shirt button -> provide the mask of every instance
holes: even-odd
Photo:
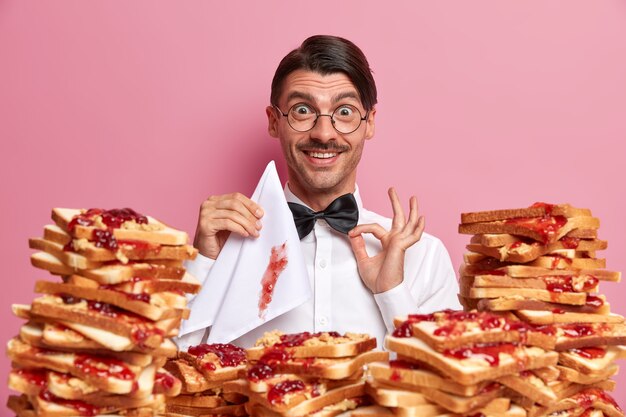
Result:
[[[325,259],[323,259],[319,262],[319,266],[322,268],[325,268],[327,265],[327,263]]]
[[[328,319],[325,317],[321,317],[320,319],[319,317],[319,321],[318,319],[320,325],[324,326],[328,324]]]

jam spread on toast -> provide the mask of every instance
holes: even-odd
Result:
[[[300,392],[305,390],[306,386],[303,381],[299,380],[285,380],[287,381],[282,381],[271,387],[267,394],[267,398],[270,404],[284,403],[284,396],[290,393]]]
[[[117,359],[77,354],[74,360],[74,366],[86,374],[92,376],[103,378],[110,378],[108,377],[124,380],[135,380],[135,373],[129,369],[123,361]]]
[[[580,348],[571,349],[570,352],[587,359],[594,359],[603,358],[607,353],[606,349],[598,347],[582,347]]]
[[[106,210],[98,208],[92,208],[81,214],[74,216],[68,225],[68,230],[72,231],[78,225],[88,227],[94,225],[95,217],[100,216],[103,223],[110,229],[120,228],[123,223],[127,221],[133,221],[139,224],[148,224],[148,218],[130,208],[114,209]]]
[[[40,392],[39,396],[42,400],[56,404],[64,407],[71,408],[79,412],[81,416],[97,416],[100,412],[100,408],[82,401],[78,400],[69,400],[63,399],[54,395],[46,389]]]
[[[221,367],[235,367],[246,362],[246,357],[245,350],[232,344],[205,344],[207,343],[188,348],[188,353],[201,359],[206,355],[210,353],[214,355],[218,358]],[[218,369],[213,362],[207,362],[202,365],[206,369],[212,371]]]
[[[18,369],[13,372],[25,379],[29,384],[35,385],[39,387],[45,387],[47,384],[47,371],[39,369]]]
[[[466,359],[483,359],[491,366],[498,366],[500,361],[499,357],[500,353],[508,354],[512,356],[517,348],[518,344],[508,343],[495,343],[491,344],[477,344],[473,346],[462,347],[453,349],[447,349],[443,351],[443,355],[461,360]]]

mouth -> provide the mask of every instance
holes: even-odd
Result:
[[[304,151],[305,154],[311,158],[318,159],[330,159],[335,157],[339,155],[339,152],[330,152],[310,151]]]

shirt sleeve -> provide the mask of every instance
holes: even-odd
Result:
[[[379,308],[385,324],[390,333],[394,328],[393,318],[417,313],[424,314],[445,309],[462,309],[457,297],[459,290],[455,273],[449,255],[442,242],[438,239],[430,237],[430,242],[414,252],[407,251],[406,256],[411,258],[405,260],[405,276],[402,283],[388,291],[373,295]]]
[[[187,273],[191,274],[195,278],[199,281],[201,285],[204,285],[210,270],[213,265],[215,260],[204,256],[198,253],[195,259],[191,261],[186,261],[184,265]],[[187,294],[188,303],[196,296],[191,294]]]

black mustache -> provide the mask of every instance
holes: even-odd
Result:
[[[336,141],[331,141],[324,143],[309,141],[310,142],[300,143],[295,147],[301,151],[332,151],[341,152],[348,151],[349,147],[346,145],[338,145]]]

